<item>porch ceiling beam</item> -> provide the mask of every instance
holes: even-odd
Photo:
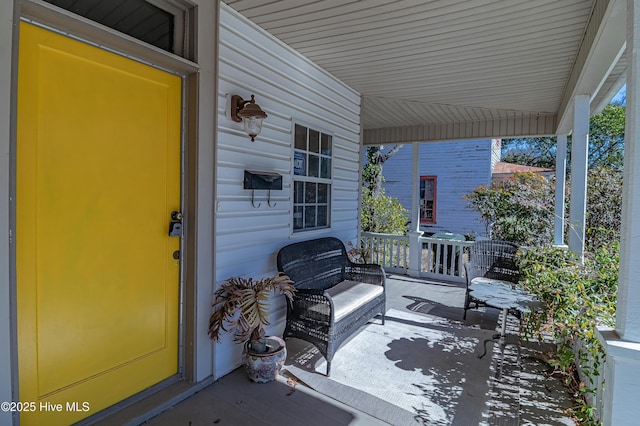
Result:
[[[547,114],[538,114],[522,117],[506,118],[435,124],[394,127],[364,130],[363,145],[382,145],[386,144],[454,140],[502,138],[553,135],[556,129],[557,119],[555,115]]]

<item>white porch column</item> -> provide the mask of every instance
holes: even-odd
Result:
[[[579,256],[583,259],[584,253],[585,224],[586,208],[587,167],[588,145],[589,117],[590,111],[590,97],[586,95],[578,95],[574,97],[574,114],[571,159],[571,189],[568,244],[571,251]]]
[[[621,233],[621,247],[616,329],[623,338],[636,342],[640,342],[640,214],[640,152],[638,144],[640,140],[640,6],[635,0],[628,0],[627,29],[627,67],[627,97],[625,139],[623,202]]]
[[[419,239],[423,233],[420,229],[420,208],[419,187],[420,179],[419,164],[420,154],[419,156],[420,145],[417,141],[412,144],[412,197],[411,220],[411,231],[408,233],[410,242],[409,251],[409,264],[408,275],[415,277],[419,277],[421,272],[422,252],[422,245]]]
[[[555,170],[556,179],[555,186],[555,222],[554,245],[559,246],[564,246],[564,231],[565,199],[566,171],[567,145],[567,134],[557,135],[556,165]]]
[[[640,152],[639,147],[640,135],[640,5],[635,0],[627,0],[627,93],[622,221],[621,230],[621,246],[615,330],[601,331],[600,337],[605,347],[606,353],[605,386],[603,420],[604,425],[635,425],[638,421],[638,404],[637,391],[640,384],[640,214]]]

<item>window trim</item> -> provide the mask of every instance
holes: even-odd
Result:
[[[174,31],[181,31],[181,54],[171,53],[131,36],[52,4],[37,0],[24,0],[20,5],[20,19],[93,45],[169,72],[191,73],[200,69],[196,62],[195,42],[196,7],[180,3],[176,0],[144,0],[170,13],[177,12],[174,16]],[[182,25],[177,25],[178,20],[182,20]],[[174,4],[174,9],[168,6]]]
[[[431,219],[427,218],[423,218],[421,214],[420,215],[420,223],[429,224],[436,224],[437,222],[436,211],[437,213],[437,176],[433,175],[425,175],[420,177],[420,182],[429,180],[433,181],[433,205],[432,209],[433,213]],[[420,202],[419,209],[420,213],[422,212],[422,201],[423,199],[419,197],[419,204]],[[419,189],[420,192],[420,186]]]
[[[193,47],[191,44],[191,37],[189,36],[193,29],[192,20],[193,20],[191,8],[177,4],[172,0],[144,0],[147,2],[173,15],[174,16],[173,47],[173,54],[189,59],[193,59]]]
[[[290,236],[302,235],[307,236],[312,234],[325,232],[332,228],[333,210],[333,198],[335,151],[335,135],[334,133],[315,125],[311,125],[301,121],[293,121],[292,125],[291,150],[291,193]],[[295,148],[296,126],[300,126],[319,133],[320,141],[323,134],[331,137],[331,154],[328,158],[330,159],[330,169],[329,167],[330,178],[317,177],[304,175],[296,175],[294,171],[295,152],[302,150]],[[295,228],[294,218],[296,202],[295,197],[295,182],[310,182],[328,185],[327,206],[327,226],[319,227],[301,228],[299,229]],[[309,153],[308,147],[304,152]],[[307,134],[307,143],[308,141],[308,132]],[[319,170],[322,168],[319,164]],[[306,166],[308,171],[308,163]]]

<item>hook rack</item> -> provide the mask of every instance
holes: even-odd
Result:
[[[257,208],[261,207],[261,203],[258,203],[258,205],[255,205],[255,190],[252,190],[251,201],[251,203],[252,207]],[[270,199],[271,195],[271,191],[269,188],[268,193],[267,200],[267,204],[270,208],[274,208],[275,207],[277,203],[275,201],[272,205]]]
[[[252,189],[251,200],[251,204],[253,208],[259,208],[262,203],[255,204],[255,190],[268,190],[267,199],[267,205],[271,208],[275,207],[277,203],[271,203],[271,190],[282,190],[282,177],[280,174],[272,172],[264,172],[245,170],[244,173],[244,189]]]

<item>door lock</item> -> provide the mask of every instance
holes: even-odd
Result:
[[[168,235],[171,237],[182,237],[182,213],[178,211],[171,211],[171,218],[169,226],[169,230]]]

